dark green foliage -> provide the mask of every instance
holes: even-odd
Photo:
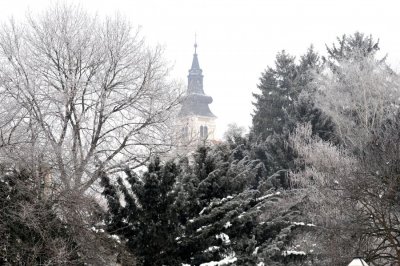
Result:
[[[310,99],[308,95],[305,94],[301,96],[296,104],[297,116],[297,123],[306,123],[310,122],[312,127],[312,133],[317,136],[326,141],[330,141],[333,143],[340,143],[340,139],[339,139],[337,134],[335,134],[336,127],[331,118],[322,112],[319,108],[315,107],[314,102]]]
[[[212,148],[200,147],[193,157],[193,161],[183,160],[177,165],[170,163],[161,165],[157,159],[149,165],[148,170],[141,178],[129,172],[126,182],[130,184],[131,190],[121,179],[113,185],[105,175],[102,179],[104,193],[111,208],[107,223],[109,232],[125,238],[130,249],[138,258],[138,262],[142,265],[178,265],[183,262],[195,265],[211,261],[217,261],[234,255],[239,265],[253,264],[260,261],[259,256],[253,253],[256,247],[272,241],[289,225],[291,220],[287,218],[279,225],[266,227],[260,221],[260,217],[266,210],[276,208],[274,204],[281,205],[280,194],[267,185],[268,181],[264,166],[259,160],[249,160],[248,151],[240,144],[233,149],[225,145],[216,146]],[[282,261],[281,254],[291,237],[290,232],[277,253],[277,262]],[[260,197],[265,193],[269,196]],[[120,203],[122,198],[125,204]],[[229,239],[224,239],[225,234]]]
[[[295,63],[295,58],[290,56],[284,52],[278,54],[276,59],[275,68],[268,68],[262,76],[259,87],[261,94],[254,94],[256,101],[254,104],[256,108],[253,118],[253,127],[250,137],[252,158],[256,158],[262,161],[267,169],[267,174],[271,176],[271,182],[274,187],[279,187],[288,188],[290,183],[287,172],[295,169],[295,162],[296,154],[288,143],[289,136],[298,123],[302,123],[311,122],[313,133],[325,140],[331,140],[338,143],[335,133],[335,127],[331,119],[315,107],[314,96],[316,89],[314,83],[315,75],[320,72],[322,68],[319,56],[311,46],[308,50],[307,53],[300,57],[299,63]]]
[[[284,51],[278,54],[275,64],[275,68],[268,68],[260,79],[261,83],[258,87],[262,94],[254,94],[255,100],[255,112],[253,116],[253,123],[252,134],[254,140],[263,141],[272,135],[274,139],[278,135],[286,139],[289,133],[293,130],[297,123],[311,122],[315,133],[324,139],[333,139],[334,126],[330,119],[323,114],[320,110],[315,107],[314,101],[315,85],[314,86],[315,75],[319,73],[322,68],[319,56],[311,46],[308,50],[307,53],[300,57],[300,61],[296,65],[295,58],[288,55]]]
[[[203,147],[198,150],[193,163],[187,172],[183,172],[177,205],[181,208],[181,216],[186,217],[183,224],[185,229],[177,241],[179,248],[183,262],[195,265],[210,261],[218,261],[233,254],[237,257],[236,265],[255,265],[261,261],[266,261],[267,255],[261,257],[260,254],[267,254],[272,256],[269,250],[275,250],[272,261],[278,265],[282,265],[289,258],[283,257],[282,253],[296,234],[290,230],[293,221],[302,220],[301,211],[289,209],[300,203],[284,203],[291,202],[290,198],[281,199],[281,195],[286,192],[276,192],[272,181],[268,179],[264,165],[258,160],[249,160],[249,151],[244,144],[235,145],[231,144],[232,150],[223,145],[211,149]],[[206,178],[199,182],[187,182],[194,179],[186,178],[186,174],[193,177],[193,172],[202,168],[198,166],[207,164],[212,165],[217,168],[210,167]],[[201,183],[206,181],[208,187],[219,188],[215,190],[209,189],[205,197]],[[222,241],[216,237],[225,234],[229,237],[229,241]],[[262,218],[267,211],[276,214],[269,217]],[[282,242],[279,248],[272,248],[278,240]],[[257,246],[260,253],[253,254]]]
[[[15,170],[0,177],[0,235],[2,236],[0,240],[0,265],[80,265],[81,260],[77,252],[77,246],[73,239],[73,233],[69,231],[69,226],[58,218],[54,209],[56,205],[56,201],[46,197],[41,183],[37,181],[33,174],[27,171],[19,171]]]
[[[195,265],[212,260],[218,261],[228,254],[234,254],[237,259],[236,265],[255,265],[259,262],[263,262],[267,265],[285,265],[290,261],[308,261],[312,256],[308,254],[299,256],[285,256],[284,251],[291,249],[292,241],[299,233],[313,229],[306,225],[298,225],[294,223],[303,221],[304,217],[295,207],[300,203],[294,201],[282,192],[269,191],[263,198],[257,190],[248,190],[239,194],[213,201],[197,216],[193,218],[187,226],[187,233],[177,241],[180,245],[193,248],[185,250],[192,251],[185,262]],[[226,234],[230,239],[226,242],[216,239],[221,234]],[[213,247],[218,250],[211,259],[209,250]],[[296,250],[303,249],[296,246]]]
[[[288,171],[294,167],[294,163],[295,155],[293,150],[287,141],[287,136],[277,134],[273,134],[264,141],[258,141],[252,145],[252,157],[258,159],[263,162],[264,165],[266,165],[266,170],[267,175],[271,176],[269,182],[273,187],[278,188],[288,188],[289,186]]]
[[[290,115],[293,112],[294,102],[297,98],[299,92],[296,85],[298,74],[297,67],[295,63],[295,58],[283,51],[276,56],[275,68],[270,67],[263,73],[258,86],[262,94],[253,94],[256,101],[253,103],[255,107],[255,112],[253,116],[253,133],[257,136],[261,136],[262,140],[275,133],[280,134],[284,133],[290,128],[292,123]]]
[[[298,66],[299,74],[298,84],[300,93],[296,101],[292,120],[297,124],[310,122],[313,130],[313,134],[324,140],[330,140],[334,142],[338,142],[335,132],[335,126],[331,119],[315,106],[314,95],[316,91],[315,82],[315,78],[322,70],[322,65],[318,54],[314,50],[312,45],[308,50],[307,53],[300,57],[300,61]]]
[[[174,189],[176,176],[178,175],[178,168],[175,164],[171,162],[161,165],[160,160],[157,158],[149,164],[148,169],[141,178],[127,169],[126,172],[127,177],[125,181],[121,178],[117,179],[117,184],[112,184],[106,175],[102,175],[102,184],[104,188],[103,195],[106,197],[109,208],[109,214],[107,220],[107,229],[110,234],[115,234],[127,240],[126,245],[138,258],[138,262],[142,265],[178,265],[174,254],[175,248],[175,239],[178,233],[178,217],[173,210],[173,204],[177,195]]]

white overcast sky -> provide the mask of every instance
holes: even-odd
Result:
[[[252,100],[252,92],[257,92],[257,85],[262,72],[269,66],[273,64],[276,53],[283,49],[298,58],[312,43],[320,53],[325,54],[325,44],[330,44],[335,41],[336,36],[353,33],[359,31],[380,39],[381,52],[389,54],[389,61],[398,71],[400,64],[400,1],[370,0],[227,0],[114,0],[110,1],[92,0],[72,0],[67,2],[79,3],[85,10],[101,15],[112,15],[118,12],[130,20],[133,25],[141,26],[143,34],[151,45],[161,44],[164,48],[166,58],[174,67],[172,73],[173,78],[187,82],[186,78],[191,64],[195,31],[197,33],[199,62],[204,74],[204,91],[215,100],[210,106],[217,118],[218,136],[222,136],[227,124],[235,122],[239,125],[247,127],[251,126]],[[22,18],[28,9],[33,12],[42,10],[55,1],[45,0],[0,0],[0,19],[4,20],[11,16]]]

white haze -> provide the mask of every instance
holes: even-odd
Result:
[[[400,59],[400,40],[398,32],[400,23],[399,8],[397,1],[345,0],[330,1],[326,0],[183,0],[145,0],[141,1],[127,0],[99,1],[93,0],[67,1],[77,3],[87,10],[102,16],[118,13],[130,19],[134,25],[140,25],[143,33],[151,44],[160,44],[164,47],[166,57],[174,67],[172,74],[174,78],[186,82],[186,77],[191,64],[195,31],[197,32],[199,61],[204,75],[204,90],[215,99],[210,109],[218,116],[218,136],[221,137],[228,124],[233,122],[246,127],[251,126],[252,100],[252,92],[257,92],[258,79],[267,66],[272,66],[277,52],[284,49],[289,53],[299,57],[312,43],[319,52],[325,53],[325,44],[330,44],[335,41],[336,36],[360,31],[380,39],[382,54],[389,53],[389,61],[397,70]],[[0,15],[3,21],[12,15],[20,19],[29,10],[36,13],[56,1],[34,0],[0,1]]]

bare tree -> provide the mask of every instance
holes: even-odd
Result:
[[[328,68],[320,74],[316,80],[318,91],[316,95],[316,106],[322,110],[332,118],[337,127],[337,132],[345,144],[353,147],[358,147],[362,148],[364,140],[369,137],[375,128],[379,128],[382,123],[385,123],[386,119],[394,114],[400,106],[400,89],[398,76],[394,72],[390,70],[385,62],[381,60],[376,60],[372,56],[359,59],[342,60],[339,65],[335,67],[335,72]]]
[[[292,185],[298,193],[303,195],[306,199],[307,204],[303,207],[306,214],[313,224],[317,225],[319,233],[316,241],[320,254],[326,257],[327,263],[322,265],[344,265],[349,259],[353,257],[358,247],[358,238],[354,237],[358,232],[354,223],[352,224],[350,219],[353,215],[353,211],[356,205],[355,202],[346,197],[345,189],[349,178],[354,178],[354,173],[359,167],[358,160],[346,150],[335,146],[312,135],[311,124],[298,126],[290,138],[290,142],[299,156],[297,162],[303,170],[290,174]],[[353,242],[349,241],[353,238]]]
[[[400,198],[400,182],[399,178],[400,149],[399,142],[400,122],[399,109],[400,89],[397,75],[388,69],[386,65],[367,57],[356,61],[343,61],[335,73],[325,73],[318,82],[320,92],[317,96],[317,103],[320,108],[331,116],[337,126],[344,145],[339,146],[312,136],[310,125],[300,125],[290,139],[291,143],[299,156],[298,163],[302,165],[302,170],[291,174],[293,186],[301,190],[308,199],[306,210],[313,222],[321,228],[323,249],[330,259],[329,265],[341,265],[357,254],[366,256],[371,265],[398,265],[400,261],[400,206],[397,202]]]
[[[168,150],[170,144],[169,133],[175,106],[179,103],[180,87],[168,80],[168,70],[162,58],[161,48],[149,48],[137,29],[133,28],[126,20],[118,16],[102,20],[74,6],[58,5],[49,9],[39,16],[28,15],[25,23],[17,23],[13,20],[3,25],[0,31],[0,100],[2,104],[0,108],[0,153],[4,160],[34,165],[44,162],[53,176],[65,189],[85,191],[98,180],[98,171],[117,172],[128,166],[132,168],[143,165],[151,154]]]

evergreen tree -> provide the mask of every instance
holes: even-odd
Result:
[[[231,261],[236,265],[254,265],[264,261],[268,265],[282,265],[291,260],[296,261],[305,260],[308,256],[289,258],[284,253],[291,245],[291,241],[297,234],[295,222],[304,220],[296,205],[300,204],[300,198],[283,196],[290,192],[276,191],[271,181],[266,177],[266,170],[262,161],[250,159],[250,149],[239,141],[238,144],[221,145],[211,148],[202,147],[195,154],[193,164],[184,164],[189,168],[181,173],[180,187],[176,205],[180,211],[180,216],[187,218],[183,220],[183,232],[177,239],[178,248],[183,263],[195,265],[212,261],[216,262]],[[203,175],[202,181],[193,182],[193,176]],[[276,242],[280,243],[276,247]]]
[[[301,92],[295,103],[294,114],[294,118],[295,124],[310,122],[312,127],[312,133],[324,140],[329,140],[335,143],[339,141],[335,133],[335,126],[331,118],[325,114],[315,105],[316,81],[316,76],[323,70],[323,65],[318,54],[314,50],[313,45],[308,49],[307,53],[301,56],[298,68],[299,68],[299,74],[298,85]]]
[[[288,138],[297,123],[312,122],[313,133],[327,140],[337,140],[334,133],[335,127],[329,117],[324,114],[315,106],[314,99],[316,88],[314,83],[316,74],[322,69],[321,61],[318,55],[311,46],[305,54],[301,56],[298,64],[295,63],[295,59],[284,52],[278,53],[275,68],[268,68],[261,78],[261,83],[258,88],[262,91],[260,95],[254,94],[256,101],[254,104],[256,108],[253,118],[253,126],[250,138],[252,147],[251,149],[253,158],[260,159],[264,164],[275,186],[279,187],[288,188],[290,182],[288,178],[288,171],[294,170],[295,166],[294,162],[296,155],[292,148],[288,143]]]
[[[157,160],[152,162],[142,177],[127,171],[127,180],[119,179],[115,185],[103,174],[102,182],[110,213],[106,220],[108,233],[120,236],[131,251],[137,257],[139,265],[178,265],[182,264],[199,265],[203,263],[214,262],[229,263],[233,265],[255,265],[263,261],[267,265],[285,265],[290,261],[306,261],[312,255],[286,255],[285,251],[299,249],[292,246],[292,241],[296,239],[300,225],[295,223],[306,221],[299,209],[302,198],[290,196],[291,191],[277,191],[271,181],[267,178],[265,166],[261,161],[250,159],[248,147],[240,142],[236,145],[219,145],[212,147],[201,147],[190,157],[180,161],[177,165],[170,162],[163,165]]]
[[[341,37],[337,37],[337,44],[333,43],[331,47],[327,46],[326,47],[328,55],[328,59],[324,59],[324,61],[328,61],[332,64],[336,63],[340,63],[342,61],[354,59],[357,60],[370,56],[375,56],[379,49],[379,40],[375,41],[371,35],[367,37],[364,33],[356,32],[350,36],[344,35]]]
[[[170,161],[163,166],[157,158],[148,165],[148,169],[141,178],[127,169],[126,171],[127,179],[118,178],[117,184],[113,184],[106,175],[102,175],[102,184],[104,188],[103,194],[106,198],[109,209],[109,214],[107,218],[107,231],[111,234],[119,236],[126,241],[127,246],[138,258],[138,262],[142,265],[178,265],[177,259],[174,255],[176,248],[175,242],[178,232],[178,218],[172,207],[176,197],[176,193],[174,189],[176,176],[178,175],[178,166]]]
[[[331,134],[334,130],[333,124],[320,110],[316,109],[314,102],[314,95],[316,90],[314,82],[316,75],[322,70],[322,66],[319,55],[315,52],[312,45],[305,54],[301,56],[298,64],[295,63],[295,58],[290,56],[284,52],[278,53],[274,68],[268,68],[261,78],[261,82],[258,87],[262,94],[254,94],[256,101],[254,104],[256,108],[253,117],[253,123],[252,132],[254,140],[260,137],[264,140],[269,136],[281,135],[285,138],[294,128],[297,123],[302,123],[306,121],[311,121],[316,134],[324,138],[332,138]]]
[[[270,67],[263,73],[258,86],[262,94],[253,94],[256,100],[253,104],[255,107],[255,112],[253,116],[253,126],[252,130],[255,135],[265,139],[274,133],[280,134],[285,132],[291,123],[289,114],[292,112],[294,102],[297,98],[299,92],[296,85],[296,79],[298,75],[298,71],[295,62],[295,58],[291,56],[284,51],[277,54],[275,64],[275,68]]]

